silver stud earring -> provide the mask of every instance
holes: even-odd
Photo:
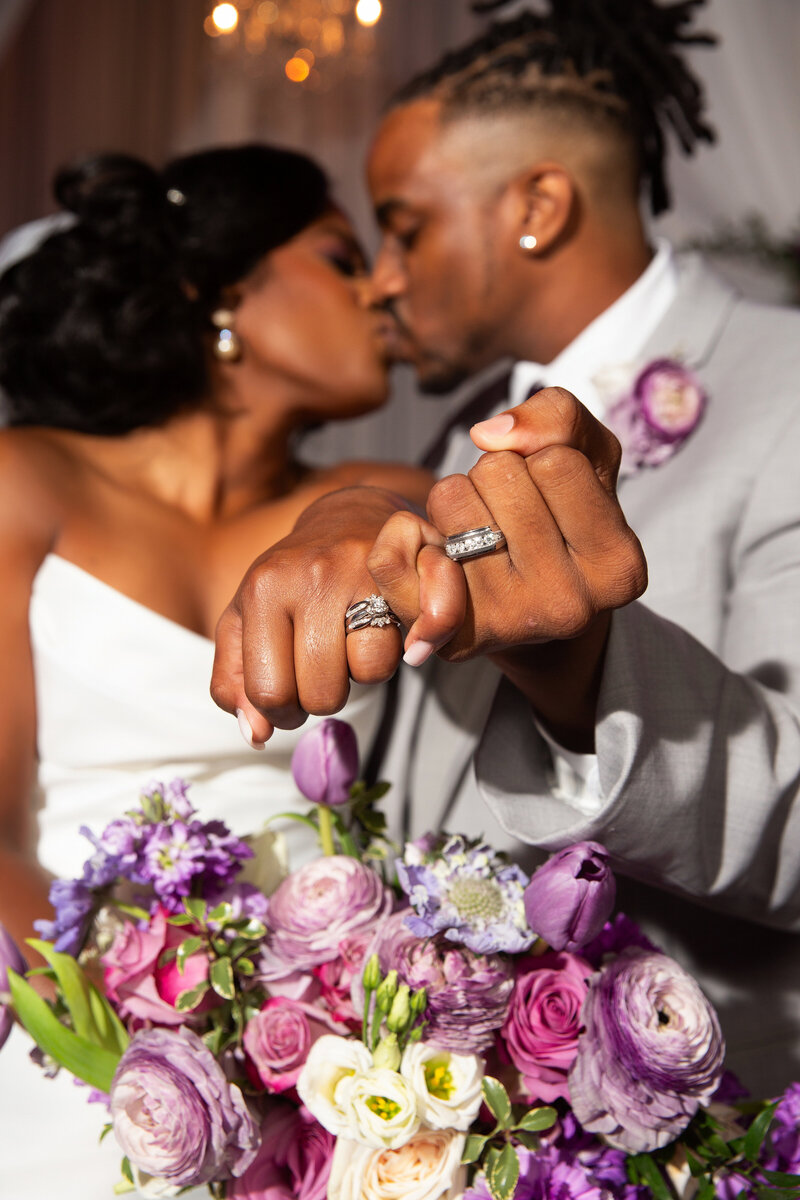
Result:
[[[526,251],[533,251],[536,247],[538,243],[537,238],[533,235],[523,235],[519,240],[519,244],[520,248]]]
[[[221,308],[211,313],[211,321],[218,331],[218,335],[213,347],[214,356],[220,361],[235,362],[241,358],[241,342],[233,326],[234,313],[230,310]]]

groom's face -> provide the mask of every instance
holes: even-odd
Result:
[[[381,125],[368,158],[368,179],[376,214],[383,235],[373,272],[375,301],[393,315],[395,323],[392,350],[396,359],[414,364],[423,391],[441,394],[508,353],[502,335],[515,301],[514,265],[505,251],[508,241],[502,188],[487,166],[471,155],[468,132],[440,123],[438,102],[422,99],[393,111]]]

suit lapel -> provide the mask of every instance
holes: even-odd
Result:
[[[645,362],[661,357],[677,358],[693,370],[701,369],[707,361],[733,310],[740,298],[737,292],[710,269],[698,254],[687,254],[678,256],[678,291],[675,300],[645,346],[640,357]]]

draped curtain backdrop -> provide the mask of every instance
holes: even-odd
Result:
[[[248,54],[237,38],[208,38],[202,28],[211,0],[0,0],[0,233],[54,210],[49,187],[55,168],[77,155],[103,149],[127,150],[158,162],[173,154],[207,145],[261,138],[304,149],[322,160],[367,244],[373,247],[375,234],[363,185],[363,158],[384,102],[409,75],[482,28],[464,0],[384,0],[383,18],[365,37],[372,48],[349,59],[318,63],[325,86],[318,90],[289,82],[282,71],[286,56]],[[794,79],[800,54],[800,3],[796,0],[711,0],[697,20],[721,36],[719,49],[693,51],[692,60],[706,86],[719,142],[689,161],[673,155],[674,211],[658,226],[681,242],[708,233],[757,211],[775,236],[784,238],[800,228],[800,95]],[[380,414],[327,428],[311,436],[308,452],[318,459],[362,456],[415,457],[455,401],[418,398],[408,373],[399,371],[392,404]],[[722,262],[746,289],[777,300],[789,297],[780,278],[758,269]],[[279,7],[290,7],[294,0],[278,0]]]

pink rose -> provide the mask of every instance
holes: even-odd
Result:
[[[312,1044],[323,1034],[344,1032],[341,1027],[329,1021],[324,1013],[313,1005],[278,995],[267,1000],[260,1011],[250,1020],[245,1028],[243,1040],[244,1047],[261,1082],[268,1091],[278,1093],[294,1087]]]
[[[523,1088],[529,1101],[539,1100],[548,1103],[560,1097],[569,1100],[567,1074],[576,1056],[581,1008],[589,990],[587,981],[594,971],[581,957],[565,952],[544,954],[540,957],[527,956],[518,960],[517,975],[506,1022],[500,1033],[510,1059],[521,1075]]]
[[[239,1178],[227,1181],[229,1200],[325,1200],[332,1158],[336,1139],[304,1109],[299,1110],[277,1101],[265,1115],[261,1129],[261,1145],[256,1159]]]
[[[351,991],[353,979],[361,974],[367,948],[374,936],[374,926],[343,939],[339,944],[338,957],[315,968],[314,974],[320,982],[322,999],[329,1009],[334,1019],[352,1026],[356,1031],[361,1028],[361,1015],[356,1011],[351,998]]]
[[[202,951],[186,959],[184,974],[179,974],[175,960],[159,968],[158,960],[164,949],[175,946],[196,931],[190,927],[176,927],[167,923],[168,911],[159,905],[146,928],[141,929],[126,921],[116,935],[111,947],[102,958],[106,994],[124,1019],[134,1018],[160,1025],[177,1025],[186,1021],[186,1014],[176,1010],[174,1003],[180,993],[193,987],[208,975],[208,960]]]

